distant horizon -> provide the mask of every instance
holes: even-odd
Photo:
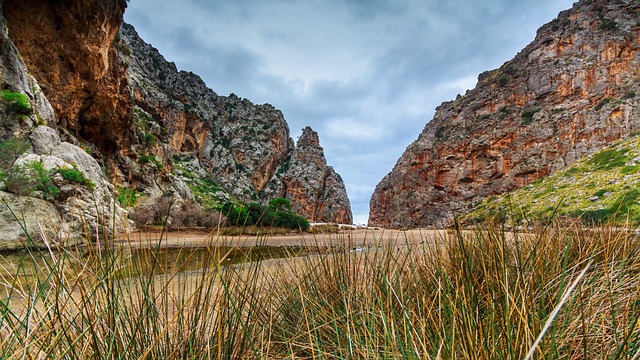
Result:
[[[191,0],[178,3],[169,1],[131,0],[125,13],[125,21],[133,25],[144,40],[157,48],[166,59],[175,63],[180,70],[196,72],[215,93],[227,96],[232,93],[258,104],[268,103],[281,110],[289,126],[291,137],[296,141],[305,125],[317,131],[329,165],[334,167],[344,180],[352,207],[355,224],[367,224],[369,200],[376,185],[393,167],[408,145],[415,140],[434,114],[437,106],[476,86],[478,73],[497,68],[512,58],[535,38],[536,30],[556,17],[559,12],[570,8],[573,1],[525,0],[515,3],[505,0],[451,2],[436,0],[423,2],[375,0],[370,3],[335,0],[323,3],[293,3],[276,0],[267,4],[252,0],[228,3],[217,2],[201,4]]]

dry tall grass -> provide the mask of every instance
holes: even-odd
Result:
[[[441,359],[590,358],[634,359],[640,356],[639,238],[631,232],[614,228],[584,229],[574,224],[556,224],[525,233],[511,233],[490,225],[470,232],[451,229],[447,235],[414,247],[400,242],[379,241],[379,246],[356,252],[345,237],[343,246],[300,257],[274,261],[257,261],[226,267],[217,243],[209,244],[210,256],[201,258],[200,271],[184,271],[179,264],[169,268],[159,262],[159,247],[134,260],[127,248],[89,249],[82,251],[32,251],[24,253],[24,262],[38,260],[37,277],[27,274],[29,267],[19,264],[14,268],[0,267],[0,285],[7,289],[0,296],[0,358],[102,358],[197,359],[220,358],[404,358]],[[184,249],[187,258],[192,250]]]

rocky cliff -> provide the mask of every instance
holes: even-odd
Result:
[[[89,2],[78,0],[49,1],[23,0],[17,1],[5,1],[2,5],[11,40],[16,46],[29,71],[37,80],[44,93],[54,108],[60,131],[67,132],[97,148],[97,153],[109,154],[128,146],[128,133],[121,130],[130,127],[132,106],[127,88],[126,65],[118,55],[114,44],[126,5],[125,0]]]
[[[638,81],[640,61],[640,6],[636,0],[606,1],[582,0],[538,30],[535,40],[517,55],[498,69],[480,74],[476,87],[454,101],[443,103],[419,136],[406,150],[392,170],[377,186],[370,202],[369,224],[379,226],[445,226],[457,213],[463,213],[482,198],[521,187],[607,145],[617,139],[623,138],[640,128],[640,85]]]
[[[289,157],[270,181],[264,192],[267,197],[272,198],[282,197],[291,201],[293,211],[314,222],[331,222],[345,224],[351,224],[353,220],[349,200],[346,194],[346,189],[340,176],[331,166],[327,166],[323,148],[320,146],[318,134],[309,127],[303,129],[296,147]]]
[[[26,0],[19,2],[1,2],[0,65],[0,197],[0,234],[14,234],[0,239],[0,248],[22,247],[27,236],[9,208],[20,209],[31,238],[42,240],[40,233],[69,243],[90,237],[106,235],[130,225],[115,195],[118,188],[129,188],[152,198],[170,194],[185,200],[195,200],[206,208],[214,208],[224,201],[269,201],[267,186],[297,151],[282,113],[269,104],[257,105],[233,95],[219,97],[195,74],[178,70],[153,48],[140,39],[132,27],[121,23],[126,1],[88,2],[69,0],[55,3]],[[351,212],[342,181],[326,164],[323,156],[318,162],[326,174],[323,185],[332,191],[316,192],[313,198],[297,197],[292,205],[297,209],[316,208],[315,220],[335,222],[350,218]],[[46,221],[36,215],[48,213]]]
[[[120,231],[128,225],[124,211],[117,203],[113,195],[114,187],[107,179],[98,162],[77,144],[77,138],[70,136],[74,143],[62,141],[54,128],[58,122],[55,111],[37,80],[29,72],[25,61],[9,36],[10,32],[3,16],[0,16],[0,83],[2,90],[0,94],[0,215],[0,250],[18,248],[28,245],[42,246],[43,240],[68,244],[76,243],[90,237],[110,236],[113,230]]]
[[[197,174],[212,181],[224,191],[214,194],[222,200],[232,197],[245,201],[266,201],[278,197],[286,197],[291,201],[293,210],[313,221],[351,223],[351,211],[344,184],[333,168],[328,167],[316,133],[309,128],[305,129],[296,148],[291,138],[288,126],[281,112],[268,104],[258,105],[234,95],[220,97],[195,74],[177,70],[175,64],[166,61],[158,51],[140,38],[132,26],[123,23],[120,39],[130,64],[128,74],[135,104],[133,127],[137,140],[127,166],[122,166],[130,172],[122,175],[122,181],[134,184],[152,184],[146,191],[151,193],[165,191],[167,186],[172,186],[186,198],[197,197],[199,190],[190,174]],[[148,170],[137,171],[134,160],[152,153],[162,164],[162,175],[154,181]],[[288,184],[304,184],[306,191],[288,192]],[[311,161],[302,160],[311,149],[315,151]],[[156,139],[150,143],[150,136]],[[273,184],[287,184],[278,187]],[[287,179],[281,181],[283,174]],[[163,185],[162,179],[168,179]]]

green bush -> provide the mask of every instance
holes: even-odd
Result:
[[[33,162],[25,165],[30,171],[32,175],[35,179],[35,185],[34,189],[42,192],[44,197],[49,199],[53,199],[57,197],[60,193],[60,189],[56,186],[51,177],[55,171],[49,171],[45,169],[41,161],[39,162]]]
[[[634,174],[640,171],[640,166],[636,165],[632,166],[625,166],[620,170],[621,174],[626,175],[630,174]]]
[[[249,223],[248,224],[249,216],[247,210],[241,205],[237,205],[231,202],[227,202],[222,205],[221,210],[222,214],[226,216],[228,220],[230,225],[254,225]]]
[[[31,196],[36,191],[42,192],[42,196],[47,199],[54,199],[59,195],[60,191],[51,178],[52,172],[47,170],[43,167],[42,162],[33,162],[20,166],[13,166],[6,172],[2,172],[1,177],[5,183],[9,192],[22,196]]]
[[[609,103],[614,99],[611,98],[603,98],[595,107],[594,109],[597,111],[601,109],[603,107]]]
[[[522,120],[521,124],[524,125],[528,125],[533,122],[533,116],[540,110],[538,109],[528,109],[530,110],[526,110],[521,113]]]
[[[136,205],[141,194],[134,190],[134,189],[117,186],[116,189],[118,202],[124,207],[131,207]]]
[[[150,162],[152,157],[154,157],[153,155],[143,154],[139,156],[137,161],[139,164],[143,164],[148,163]]]
[[[282,198],[277,198],[270,201],[269,202],[269,207],[274,210],[277,211],[283,211],[290,210],[291,206],[290,201],[286,199]]]
[[[619,196],[617,200],[608,208],[595,210],[581,211],[572,213],[573,216],[580,217],[583,222],[588,225],[602,225],[617,220],[623,220],[630,216],[632,221],[638,221],[637,214],[632,207],[634,207],[640,198],[640,190],[630,190]]]
[[[302,217],[295,214],[287,211],[288,212],[279,212],[275,213],[275,217],[274,221],[273,226],[279,227],[283,227],[293,229],[298,229],[302,231],[305,231],[309,229],[310,225],[308,221]]]
[[[608,170],[616,167],[620,167],[625,166],[626,162],[630,160],[629,154],[629,149],[625,148],[620,149],[610,148],[611,149],[606,149],[598,153],[588,160],[587,164],[595,166],[599,170]]]
[[[272,200],[268,206],[253,202],[248,204],[239,205],[228,202],[221,207],[221,212],[227,216],[230,225],[247,226],[279,227],[304,231],[309,229],[310,225],[306,219],[296,214],[289,210],[290,204],[288,200],[279,198]],[[288,210],[281,210],[284,208]]]
[[[608,19],[604,19],[598,28],[600,30],[610,32],[614,32],[618,30],[618,24],[613,20]]]
[[[162,170],[163,168],[163,164],[152,154],[144,154],[140,155],[137,161],[138,163],[143,164],[151,162],[155,165],[158,170]]]
[[[52,176],[57,173],[61,174],[64,180],[73,182],[93,188],[95,185],[91,180],[85,177],[83,173],[74,166],[73,168],[60,168],[53,170],[46,170],[41,161],[37,161],[25,164],[21,166],[12,166],[16,159],[28,149],[30,145],[26,140],[18,138],[12,138],[8,140],[0,143],[0,180],[4,181],[8,191],[12,193],[24,196],[29,196],[35,191],[40,191],[46,199],[54,199],[59,195],[60,190],[52,180]]]
[[[288,170],[290,166],[290,164],[291,156],[289,155],[285,160],[285,162],[277,169],[276,176],[280,176],[286,173]]]
[[[601,225],[606,223],[610,221],[613,214],[610,209],[600,209],[596,210],[588,210],[588,211],[572,213],[573,216],[578,217],[587,225]]]
[[[32,115],[33,111],[27,96],[21,93],[5,89],[1,94],[2,101],[6,106],[6,111],[9,113],[13,113],[21,115]]]
[[[7,171],[2,173],[2,179],[6,186],[8,192],[18,195],[23,196],[29,196],[33,193],[35,184],[33,176],[26,172],[24,167],[20,166],[13,166]]]
[[[6,171],[0,171],[0,177],[5,183],[9,192],[23,196],[31,196],[35,190],[42,192],[43,197],[47,199],[53,199],[57,198],[60,192],[60,188],[55,184],[52,178],[55,174],[60,174],[64,180],[76,183],[93,188],[96,186],[90,179],[86,178],[82,172],[76,168],[59,168],[52,170],[45,169],[41,161],[36,161],[20,166],[13,166]]]
[[[155,135],[151,133],[145,132],[144,131],[141,135],[141,143],[144,145],[149,147],[154,146],[157,144],[157,139]]]
[[[96,186],[90,179],[86,178],[84,174],[79,170],[75,167],[71,168],[59,168],[55,171],[62,175],[63,179],[93,188]]]

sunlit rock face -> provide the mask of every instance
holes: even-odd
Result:
[[[640,90],[638,81],[640,61],[640,4],[636,1],[621,1],[581,1],[538,30],[535,40],[512,59],[498,69],[480,74],[476,87],[454,101],[446,102],[439,106],[434,117],[426,126],[416,141],[409,145],[390,173],[381,180],[371,198],[369,225],[395,227],[446,226],[455,215],[466,211],[481,198],[515,189],[533,181],[638,130],[640,126]]]

